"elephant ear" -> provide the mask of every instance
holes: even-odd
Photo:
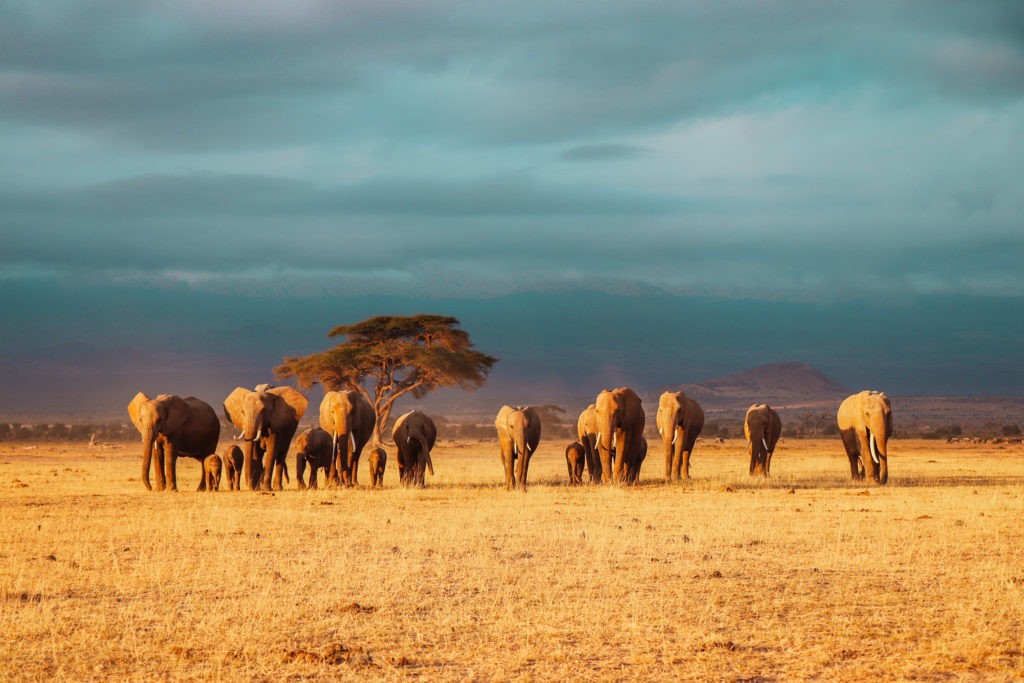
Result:
[[[299,392],[293,388],[288,386],[270,388],[266,392],[275,395],[282,399],[284,403],[294,411],[296,423],[302,418],[308,405],[308,400]]]
[[[245,428],[242,418],[242,412],[243,402],[246,396],[252,392],[246,388],[236,387],[223,402],[224,413],[227,418],[236,428],[241,429]]]
[[[160,398],[166,407],[166,415],[164,421],[163,434],[172,434],[182,427],[187,420],[190,412],[188,403],[180,397],[172,395]]]
[[[143,435],[145,427],[141,422],[140,417],[141,406],[146,402],[150,400],[148,396],[142,392],[138,392],[131,402],[128,404],[127,409],[130,419],[139,432]]]

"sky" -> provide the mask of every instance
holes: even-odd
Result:
[[[652,386],[700,379],[782,359],[811,362],[848,386],[906,393],[1021,394],[1024,386],[1024,5],[1017,2],[378,2],[223,0],[0,2],[0,412],[121,409],[136,391],[194,393],[217,403],[232,387],[266,381],[280,357],[324,349],[329,328],[375,314],[428,312],[458,316],[481,350],[503,358],[492,374],[492,391],[592,391],[616,382]]]

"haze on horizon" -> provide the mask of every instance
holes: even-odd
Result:
[[[1021,394],[1024,376],[1024,6],[1014,2],[856,3],[455,3],[108,1],[0,2],[0,388],[0,412],[122,408],[134,391],[194,393],[215,402],[233,387],[265,381],[280,356],[323,349],[328,328],[374,314],[432,312],[458,316],[481,350],[500,357],[487,391],[588,392],[614,383],[679,384],[780,360],[808,361],[851,388],[882,388],[894,393]]]

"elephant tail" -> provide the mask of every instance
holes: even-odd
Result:
[[[414,438],[420,443],[421,455],[424,458],[427,469],[432,477],[434,473],[430,451],[427,441],[422,435],[419,435]]]

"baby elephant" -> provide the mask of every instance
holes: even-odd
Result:
[[[383,479],[387,461],[387,452],[383,447],[378,446],[370,450],[369,459],[369,464],[371,479],[371,487],[376,488],[383,488]]]
[[[565,450],[566,461],[570,485],[578,485],[582,484],[582,474],[586,458],[586,451],[584,446],[579,442],[572,442]]]
[[[320,428],[309,428],[295,438],[295,464],[299,489],[307,489],[304,479],[304,473],[307,465],[310,466],[309,488],[317,489],[317,469],[323,469],[326,477],[330,470],[333,451],[333,440],[331,434]]]
[[[225,474],[228,480],[229,488],[230,491],[240,490],[240,481],[243,465],[243,453],[240,447],[234,444],[228,444],[222,449],[221,456]]]
[[[211,454],[204,459],[203,464],[203,485],[201,488],[209,492],[219,491],[222,472],[222,460],[220,456],[216,454]]]

